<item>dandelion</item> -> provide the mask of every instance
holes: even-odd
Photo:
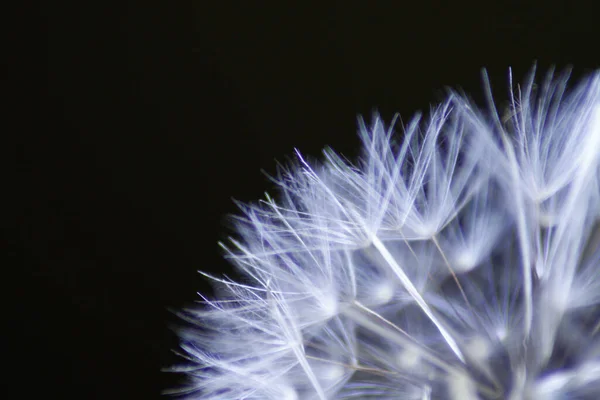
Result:
[[[600,70],[567,89],[568,75],[549,72],[539,85],[534,83],[535,69],[523,84],[514,87],[510,73],[510,110],[502,117],[493,105],[489,83],[485,85],[490,108],[481,111],[463,96],[454,92],[424,120],[418,115],[397,134],[376,115],[371,126],[360,123],[363,154],[354,165],[331,150],[324,151],[324,163],[312,166],[297,151],[297,161],[273,177],[280,191],[277,200],[268,196],[256,205],[240,205],[241,215],[236,218],[238,236],[222,247],[243,276],[240,281],[205,274],[218,290],[217,300],[203,297],[203,306],[180,314],[196,328],[181,331],[182,348],[189,364],[184,369],[190,379],[189,387],[178,391],[191,399],[415,399],[481,400],[504,399],[600,399]]]

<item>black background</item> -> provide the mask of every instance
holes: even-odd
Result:
[[[6,341],[5,351],[18,350],[19,358],[8,365],[26,384],[7,384],[20,393],[8,398],[34,398],[35,392],[53,398],[104,399],[159,399],[161,390],[177,384],[177,377],[159,370],[179,361],[171,352],[178,340],[168,327],[178,321],[166,308],[180,308],[198,299],[196,292],[209,290],[197,270],[229,272],[216,243],[229,235],[225,215],[236,211],[230,197],[245,201],[256,200],[273,187],[259,170],[274,171],[275,160],[284,160],[296,147],[316,158],[327,144],[350,157],[357,155],[356,117],[379,110],[388,121],[396,111],[406,120],[417,110],[425,111],[444,96],[445,87],[461,88],[481,102],[480,69],[486,66],[499,99],[506,95],[507,71],[510,65],[521,78],[537,59],[539,68],[574,66],[575,78],[600,66],[598,19],[590,1],[483,2],[447,1],[201,1],[189,2],[148,0],[136,2],[52,2],[24,12],[27,38],[16,35],[11,40],[14,93],[6,110],[13,127],[7,130],[16,145],[7,160],[16,160],[15,187],[6,190],[4,197],[12,201],[4,220],[10,243],[3,282],[17,311],[5,315],[15,339]],[[17,270],[19,279],[8,278]]]

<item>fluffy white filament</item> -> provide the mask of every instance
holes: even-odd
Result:
[[[510,108],[504,113],[496,112],[487,83],[489,110],[481,111],[455,92],[426,119],[417,116],[396,135],[377,115],[370,127],[360,124],[363,155],[355,165],[327,149],[323,165],[311,165],[297,152],[298,163],[282,170],[274,179],[281,190],[277,201],[269,196],[257,205],[240,205],[243,214],[238,217],[238,237],[222,247],[244,276],[240,282],[207,275],[220,291],[217,300],[204,299],[202,307],[181,314],[198,327],[182,332],[182,347],[189,362],[190,385],[185,392],[189,399],[285,399],[454,399],[600,399],[600,72],[593,73],[567,90],[568,73],[556,77],[552,70],[536,85],[533,71],[523,85],[511,88]]]

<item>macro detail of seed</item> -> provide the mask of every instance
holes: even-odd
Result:
[[[191,328],[181,331],[181,345],[188,364],[174,369],[187,372],[190,386],[174,391],[192,399],[245,399],[300,400],[353,399],[544,400],[600,398],[600,71],[572,83],[566,73],[549,72],[535,82],[534,70],[520,86],[509,82],[512,95],[508,112],[496,112],[486,78],[484,88],[491,106],[482,110],[455,92],[425,118],[418,115],[404,126],[386,125],[376,114],[369,125],[361,123],[362,156],[353,164],[331,150],[325,150],[322,164],[309,164],[298,151],[296,163],[281,168],[275,178],[280,192],[257,203],[240,206],[236,236],[222,246],[228,259],[240,270],[239,280],[204,274],[215,283],[216,299],[203,298],[201,307],[180,312]]]

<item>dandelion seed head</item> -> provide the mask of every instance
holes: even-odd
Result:
[[[267,197],[258,204],[240,205],[237,236],[223,249],[245,279],[239,281],[206,275],[218,288],[216,300],[203,299],[203,307],[181,313],[182,317],[196,326],[181,333],[182,348],[189,363],[190,386],[184,390],[188,399],[229,400],[233,399],[314,400],[342,399],[487,400],[600,399],[600,70],[573,84],[568,84],[569,73],[557,74],[551,69],[537,85],[533,70],[523,83],[515,86],[509,73],[510,95],[509,110],[500,116],[492,99],[489,82],[484,80],[489,107],[483,111],[455,92],[426,118],[418,115],[405,126],[387,126],[377,114],[369,126],[361,120],[359,134],[364,149],[361,158],[354,164],[328,149],[322,164],[310,163],[297,151],[297,161],[271,178],[280,188],[280,197]]]

